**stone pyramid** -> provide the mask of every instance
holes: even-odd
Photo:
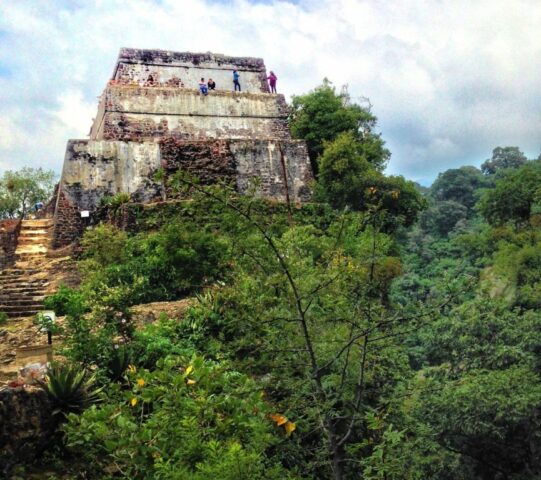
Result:
[[[305,142],[291,139],[288,124],[288,107],[283,95],[269,93],[266,68],[262,59],[226,56],[219,54],[130,49],[122,48],[111,78],[100,98],[97,114],[87,140],[69,140],[54,210],[54,247],[60,247],[70,243],[82,233],[84,222],[81,218],[81,211],[94,212],[103,196],[124,192],[130,194],[134,201],[149,202],[161,197],[162,184],[152,180],[155,172],[162,168],[169,175],[180,169],[189,170],[204,183],[227,180],[241,193],[252,187],[252,180],[257,179],[257,195],[279,201],[302,202],[310,199],[309,184],[313,177]],[[206,96],[199,92],[198,83],[201,78],[214,80],[217,88]],[[234,92],[233,69],[239,72],[242,92]]]

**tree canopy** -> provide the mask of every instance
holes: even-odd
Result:
[[[488,181],[477,168],[470,166],[466,166],[455,169],[451,169],[439,174],[437,178],[431,186],[431,195],[435,200],[442,201],[453,201],[465,206],[470,212],[476,201],[476,191],[483,187],[488,185]]]
[[[326,142],[324,152],[320,159],[320,170],[317,193],[320,199],[329,203],[336,208],[349,207],[354,210],[361,211],[373,208],[381,208],[405,225],[411,225],[424,205],[424,201],[412,182],[408,182],[402,176],[386,176],[377,169],[368,159],[362,143],[357,142],[352,132],[340,133],[333,142]]]
[[[335,140],[341,133],[350,132],[354,140],[358,142],[366,160],[378,170],[382,170],[390,157],[390,153],[384,146],[384,142],[379,134],[375,133],[377,118],[366,108],[351,102],[348,93],[337,93],[335,88],[326,78],[322,84],[309,93],[292,98],[292,111],[290,121],[291,132],[293,137],[303,139],[307,142],[310,159],[315,173],[319,172],[319,164],[318,159],[322,154],[326,143]]]
[[[496,147],[493,151],[491,159],[487,159],[481,166],[481,170],[484,174],[491,175],[496,173],[501,170],[508,168],[517,168],[524,164],[527,160],[526,156],[516,147],[509,146],[507,147]]]
[[[41,202],[45,203],[50,197],[53,191],[55,178],[55,173],[41,168],[36,169],[28,167],[24,167],[17,171],[5,171],[3,175],[0,179],[0,218],[22,218],[36,202]]]
[[[541,197],[541,161],[532,161],[526,163],[519,168],[503,172],[501,178],[497,180],[495,188],[485,192],[480,202],[479,209],[488,222],[494,225],[510,222],[517,224],[528,222],[535,208],[540,207]]]

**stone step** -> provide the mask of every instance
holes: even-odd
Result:
[[[31,295],[35,294],[36,295],[46,294],[46,286],[42,285],[26,287],[18,287],[2,288],[0,291],[0,297],[11,296],[23,295],[24,296]]]
[[[11,292],[7,292],[0,294],[0,304],[2,304],[6,301],[10,301],[17,298],[34,298],[42,300],[48,296],[42,289],[36,289],[38,290]]]
[[[16,283],[23,284],[27,283],[31,284],[35,284],[39,282],[43,283],[44,282],[48,282],[48,279],[43,277],[34,277],[37,273],[36,274],[16,276],[12,276],[0,278],[0,285],[4,285]]]
[[[21,250],[16,251],[15,255],[17,256],[30,258],[35,257],[41,257],[45,258],[47,253],[46,248],[42,251],[37,250],[39,251],[33,250],[35,251],[28,251],[25,246],[25,250],[21,251]],[[16,265],[21,266],[21,265],[16,263]],[[34,265],[32,266],[36,266],[38,265]]]
[[[42,289],[48,286],[48,283],[40,282],[37,281],[33,283],[13,282],[0,284],[0,290],[2,293],[7,292],[17,292],[15,291]]]
[[[33,269],[27,273],[7,275],[0,276],[0,283],[14,281],[23,281],[28,280],[32,281],[39,280],[46,280],[42,277],[36,277],[34,276],[39,275],[44,272],[36,269]]]
[[[28,294],[7,298],[0,298],[0,310],[3,308],[1,307],[7,305],[11,306],[16,305],[39,304],[41,305],[47,296],[42,292],[29,292]]]
[[[16,253],[46,253],[47,251],[47,247],[42,245],[36,244],[35,245],[31,245],[17,246]]]
[[[43,305],[39,303],[33,303],[35,304],[13,305],[0,305],[0,312],[4,312],[8,314],[29,311],[39,311],[43,309]]]
[[[4,282],[2,281],[6,281],[19,280],[26,279],[38,273],[37,271],[34,271],[30,273],[23,273],[15,274],[17,273],[9,274],[1,274],[0,277],[0,283]]]
[[[17,247],[20,245],[39,245],[48,246],[49,244],[49,239],[47,238],[41,238],[38,240],[23,238],[24,239],[20,239],[17,243]]]
[[[31,310],[11,311],[7,311],[5,312],[9,318],[10,318],[33,317],[38,314],[41,310]],[[2,310],[4,309],[0,308],[0,312],[4,311]]]
[[[2,294],[0,297],[0,304],[8,303],[17,300],[34,299],[41,302],[48,296],[44,291],[40,290],[35,291],[21,292],[13,292],[6,294]]]
[[[27,292],[23,293],[19,292],[10,294],[9,295],[5,294],[0,294],[0,305],[7,304],[16,301],[32,301],[41,302],[46,296],[43,291],[36,291],[34,292]]]
[[[53,224],[53,219],[35,219],[29,220],[31,219],[27,220],[23,220],[21,224],[22,227],[33,227],[48,226],[52,226]]]
[[[12,304],[8,305],[2,302],[0,302],[0,311],[5,310],[3,309],[20,310],[26,308],[40,308],[43,306],[43,302],[39,300],[34,301],[30,299],[30,301],[20,304],[22,305]]]
[[[52,228],[52,224],[31,225],[23,224],[22,224],[20,228],[20,231],[24,231],[41,230],[49,230]]]
[[[23,253],[16,253],[15,258],[16,256],[16,261],[17,263],[22,262],[27,262],[41,260],[46,258],[46,252],[29,253],[25,252]]]
[[[21,242],[29,243],[31,242],[38,243],[43,242],[47,242],[51,239],[50,238],[49,236],[40,234],[41,235],[20,235],[17,240],[18,244]]]
[[[42,236],[48,236],[50,232],[48,231],[50,230],[40,229],[21,229],[20,233],[18,237],[18,238],[23,237],[28,237],[32,238]]]
[[[38,275],[38,272],[27,275],[13,276],[7,276],[0,279],[0,284],[15,283],[26,283],[47,282],[49,279],[42,277],[34,277],[34,275]]]
[[[33,248],[38,247],[44,251],[42,252],[47,252],[49,244],[49,242],[33,242],[23,241],[19,243],[18,242],[16,252],[19,251],[20,253],[21,249],[25,250],[29,248]]]
[[[36,220],[24,220],[21,224],[15,255],[16,262],[14,267],[0,273],[0,312],[5,312],[10,318],[19,317],[30,317],[43,310],[43,300],[47,297],[46,291],[50,283],[42,274],[51,239],[50,234],[53,223],[51,219],[38,219]]]
[[[1,287],[0,293],[7,291],[13,291],[31,288],[38,288],[45,287],[50,284],[47,280],[43,279],[38,280],[20,281],[0,282],[0,289]]]
[[[43,299],[46,297],[40,296],[42,297],[24,298],[16,298],[4,299],[0,300],[0,308],[9,307],[34,307],[41,308],[43,305]]]
[[[16,275],[24,274],[33,273],[38,271],[38,269],[34,269],[26,268],[25,269],[21,268],[11,268],[9,269],[4,270],[0,273],[0,277],[1,279],[3,275],[18,274]]]
[[[15,313],[34,312],[38,312],[43,308],[42,304],[39,304],[31,304],[20,306],[16,305],[14,306],[0,305],[0,312],[4,312],[9,315]],[[32,315],[33,313],[28,314]]]

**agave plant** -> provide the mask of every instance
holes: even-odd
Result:
[[[130,363],[130,353],[128,349],[122,346],[114,349],[113,350],[107,366],[107,373],[109,378],[113,381],[117,381],[121,379],[128,367]]]
[[[86,370],[74,365],[64,364],[56,364],[49,369],[45,381],[38,382],[47,393],[54,407],[53,414],[57,415],[59,414],[66,415],[69,413],[79,413],[93,403],[99,401],[99,394],[103,388],[97,388],[95,375],[88,375]]]

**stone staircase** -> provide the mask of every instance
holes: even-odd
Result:
[[[50,232],[52,225],[52,219],[43,219],[39,220],[23,220],[15,252],[16,262],[13,267],[0,272],[0,312],[5,312],[10,318],[33,316],[43,308],[43,301],[49,281],[46,274],[40,266],[45,263],[50,237]]]

